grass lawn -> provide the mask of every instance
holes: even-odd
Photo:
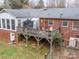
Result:
[[[25,44],[12,45],[8,45],[5,43],[0,43],[0,59],[44,59],[44,57],[46,50],[45,48],[41,48],[39,53],[37,53],[37,50],[30,45],[26,46],[25,45]]]

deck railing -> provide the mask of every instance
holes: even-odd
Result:
[[[50,39],[52,35],[51,36],[51,31],[47,30],[42,30],[30,28],[18,27],[17,30],[18,33],[22,33],[27,35],[36,36],[44,38],[49,38]]]

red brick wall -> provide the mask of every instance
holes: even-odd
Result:
[[[15,33],[15,40],[16,38],[16,33],[12,31],[9,31],[0,29],[0,41],[4,41],[8,43],[9,41],[10,43],[10,33]]]
[[[76,37],[79,36],[79,31],[74,31],[74,30],[72,30],[72,22],[73,22],[73,20],[68,20],[68,27],[62,27],[62,26],[60,27],[60,24],[62,21],[61,19],[51,19],[51,20],[54,20],[54,26],[51,26],[51,27],[53,27],[53,29],[58,29],[60,27],[62,33],[63,33],[63,37],[64,37],[65,41],[69,41],[69,39],[70,37]],[[42,18],[40,19],[40,28],[44,27],[44,28],[48,28],[49,30],[50,26],[48,26],[48,21],[47,21],[48,19],[44,19]],[[41,20],[43,20],[43,23],[41,23]],[[44,22],[45,22],[45,23]],[[45,27],[44,26],[45,26]]]

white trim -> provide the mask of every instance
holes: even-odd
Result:
[[[10,30],[12,30],[11,19],[10,20]]]
[[[2,23],[2,19],[0,19],[1,21],[1,30],[3,28]]]
[[[15,29],[13,29],[16,30],[16,24],[15,19],[12,19],[11,20],[10,24],[11,22],[11,30],[13,30],[12,28],[12,20],[14,20],[15,24],[13,25],[15,25]]]
[[[16,19],[14,19],[12,20],[15,20],[15,30],[12,29],[11,21],[12,19],[9,19],[10,23],[10,29],[7,29],[7,21],[6,23],[7,19],[6,17],[6,19],[4,18],[2,18],[1,21],[1,28],[0,29],[10,31],[16,31]],[[2,20],[3,19],[5,19],[5,28],[3,28]]]
[[[12,31],[16,32],[16,30],[13,30],[4,28],[0,28],[1,30]]]
[[[2,29],[6,29],[3,27],[3,24],[2,19],[6,20],[4,19],[6,18],[2,18],[1,20],[2,24]]]
[[[9,19],[10,21],[10,31],[12,27],[11,26],[11,19]]]
[[[10,25],[10,19],[6,19],[6,29],[8,29],[7,23],[8,25],[7,20],[9,20],[9,27]]]
[[[10,32],[10,42],[13,42],[15,39],[15,33]]]
[[[17,30],[17,20],[19,19],[14,19],[15,21],[15,30]]]
[[[7,21],[6,23],[7,20],[5,18],[5,28],[7,28]]]
[[[74,24],[74,22],[79,22],[79,21],[72,21],[72,30],[77,31],[79,31],[79,30],[73,28]]]
[[[1,21],[1,29],[2,27],[2,19],[0,19]]]
[[[1,27],[1,19],[0,21],[0,29]]]
[[[68,19],[67,21],[66,19],[67,23],[67,26],[64,26],[63,23],[64,20],[62,20],[61,26],[64,27],[68,27],[69,23]]]
[[[11,19],[9,19],[10,23],[10,29],[7,29],[7,25],[6,20],[5,18],[5,28],[3,28],[2,19],[1,20],[1,28],[0,29],[2,30],[13,31],[17,31],[15,30],[17,29],[13,30],[11,28]],[[14,27],[16,28],[16,26]]]
[[[1,27],[0,28],[2,28],[2,23],[0,18],[0,25]]]
[[[23,20],[19,19],[18,18],[17,23],[19,27],[19,22],[20,20],[20,25],[22,28],[22,21]]]

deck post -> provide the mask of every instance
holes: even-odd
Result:
[[[28,40],[27,36],[25,36],[25,41],[27,47],[28,44]]]
[[[28,39],[26,39],[26,44],[28,47]]]
[[[16,43],[18,43],[18,33],[16,33]]]
[[[19,34],[18,32],[16,36],[17,38],[17,42],[19,42],[18,36],[19,38]]]
[[[37,40],[37,51],[39,51],[39,40]]]

